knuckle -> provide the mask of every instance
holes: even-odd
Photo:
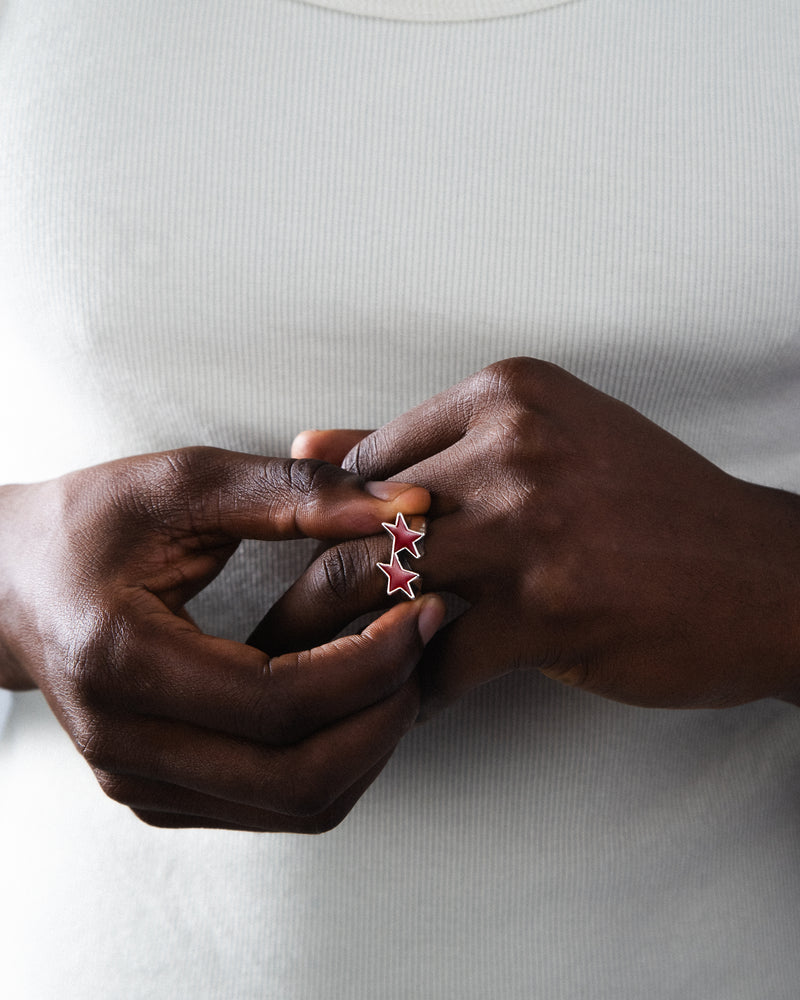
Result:
[[[118,774],[107,770],[94,772],[98,782],[105,795],[112,800],[121,804],[129,806],[139,801],[139,782],[130,776]]]
[[[289,486],[293,491],[305,496],[310,496],[331,485],[335,477],[335,468],[317,459],[304,458],[289,460],[287,472]]]
[[[338,469],[322,461],[310,458],[274,460],[267,466],[267,475],[275,491],[280,494],[290,493],[305,497],[311,497],[333,484],[337,478]]]
[[[218,464],[218,449],[205,446],[187,446],[161,453],[156,458],[161,466],[162,476],[169,484],[180,484],[193,481],[198,478],[209,478],[215,474]]]
[[[321,501],[326,491],[334,487],[343,474],[335,467],[316,459],[302,458],[300,459],[271,460],[264,470],[264,479],[267,485],[268,501],[272,518],[285,530],[298,529],[297,515],[301,509],[308,511]]]
[[[529,357],[514,357],[494,363],[477,374],[480,392],[483,397],[493,402],[502,401],[508,403],[527,403],[533,400],[558,370],[552,363]]]
[[[170,484],[184,482],[194,477],[202,467],[204,463],[202,451],[198,449],[183,447],[166,452],[156,456],[158,478],[165,480]]]
[[[125,475],[121,480],[123,506],[146,521],[172,514],[189,491],[189,484],[201,474],[204,463],[199,449],[187,447],[144,456],[130,463],[125,470]]]
[[[201,514],[220,484],[220,472],[216,449],[200,446],[180,448],[155,456],[156,465],[152,475],[147,477],[144,492],[149,506],[148,515],[170,524],[174,521],[187,521],[190,528],[194,523],[194,518]]]
[[[221,508],[221,498],[230,475],[230,466],[221,460],[222,449],[204,446],[187,446],[146,456],[131,471],[131,478],[127,488],[127,506],[148,527],[159,526],[173,530],[177,525],[184,529],[195,530],[201,520],[209,521],[215,506]]]
[[[329,603],[340,604],[355,602],[365,593],[367,569],[372,562],[369,542],[365,539],[357,539],[328,548],[318,559],[314,567],[316,588]]]
[[[342,547],[337,545],[330,549],[323,555],[321,568],[325,589],[329,595],[338,601],[342,601],[347,591],[348,580],[352,573],[352,569],[342,551]]]
[[[358,441],[342,461],[342,468],[366,479],[372,478],[380,475],[381,468],[376,449],[376,440],[373,434]]]

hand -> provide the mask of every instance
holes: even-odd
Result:
[[[400,478],[423,485],[433,496],[423,558],[413,561],[426,590],[454,591],[472,607],[437,636],[420,663],[427,714],[496,676],[521,666],[537,668],[552,678],[626,703],[663,707],[726,706],[770,696],[800,701],[800,497],[732,478],[635,411],[554,366],[527,358],[494,364],[366,437],[361,431],[306,432],[296,440],[293,455],[322,455],[364,475]],[[324,553],[269,613],[259,630],[260,638],[291,649],[300,639],[333,633],[365,608],[383,606],[383,578],[374,563],[388,557],[387,537],[343,543]]]
[[[249,646],[202,634],[183,606],[220,571],[242,537],[268,540],[298,537],[342,538],[380,530],[380,523],[397,510],[422,512],[430,501],[424,489],[393,484],[366,484],[354,475],[319,462],[267,459],[210,449],[189,449],[117,461],[37,485],[7,487],[0,491],[0,584],[3,596],[0,629],[0,670],[8,687],[38,685],[108,795],[128,805],[143,819],[158,826],[204,826],[312,832],[336,825],[374,779],[418,713],[418,686],[413,670],[424,645],[440,622],[444,611],[438,598],[391,610],[361,635],[295,654],[270,657]]]

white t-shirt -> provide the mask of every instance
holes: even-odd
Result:
[[[557,6],[575,0],[307,0],[315,5],[351,13],[393,20],[402,20],[422,22],[449,22],[488,19],[529,13]]]
[[[519,353],[545,357],[627,400],[736,475],[800,491],[798,314],[800,17],[795,5],[715,0],[635,5],[618,0],[577,0],[509,18],[510,4],[442,5],[478,20],[416,21],[365,16],[289,0],[174,3],[8,0],[0,24],[0,325],[9,379],[0,402],[6,434],[0,480],[33,479],[126,454],[197,442],[278,455],[304,426],[375,426],[489,362]],[[484,688],[404,740],[387,770],[341,827],[322,838],[151,830],[104,796],[37,694],[18,695],[0,747],[0,939],[10,1000],[62,998],[456,998],[702,998],[795,1000],[800,973],[798,814],[800,714],[789,705],[767,701],[724,712],[658,712],[619,706],[523,673]],[[245,547],[195,609],[208,630],[241,638],[304,563],[306,546]],[[368,13],[407,12],[375,1]]]

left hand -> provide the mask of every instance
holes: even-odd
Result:
[[[185,612],[185,603],[219,574],[243,537],[273,542],[306,536],[339,540],[368,534],[397,512],[419,513],[428,509],[429,495],[417,487],[366,482],[334,466],[197,447],[119,459],[40,483],[0,487],[0,684],[16,689],[37,686],[108,796],[130,807],[143,821],[162,827],[208,827],[305,833],[320,832],[340,823],[375,778],[418,715],[419,693],[414,666],[445,612],[438,598],[394,608],[358,636],[278,657],[201,631]]]
[[[441,632],[428,647],[421,664],[427,715],[478,685],[518,667],[533,667],[558,680],[616,700],[644,706],[721,707],[772,696],[800,703],[800,497],[750,484],[727,474],[636,411],[552,365],[520,357],[492,365],[371,434],[361,431],[306,432],[296,440],[294,455],[343,461],[344,467],[371,478],[397,477],[424,486],[434,496],[423,558],[412,561],[427,590],[451,591],[470,602],[470,609]],[[389,538],[380,536],[341,543],[323,553],[269,613],[254,637],[285,649],[304,648],[328,637],[364,611],[385,605],[385,580],[374,564],[388,558]]]

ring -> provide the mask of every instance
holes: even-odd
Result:
[[[392,537],[392,551],[389,563],[377,562],[377,567],[387,578],[387,595],[390,596],[399,590],[412,600],[415,596],[412,585],[421,575],[404,567],[399,558],[400,552],[406,552],[415,558],[419,558],[421,554],[418,548],[418,543],[425,535],[425,531],[417,531],[409,528],[402,513],[398,512],[394,523],[383,522],[382,526]]]

